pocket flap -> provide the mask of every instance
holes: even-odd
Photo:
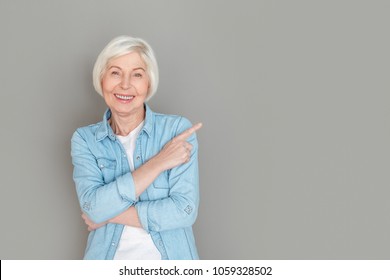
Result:
[[[168,177],[166,171],[165,171],[157,177],[153,183],[153,186],[158,189],[169,189],[169,184]]]
[[[98,167],[102,170],[106,168],[111,169],[115,169],[116,165],[116,160],[113,160],[105,158],[98,158],[97,161]]]

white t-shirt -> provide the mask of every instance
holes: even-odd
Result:
[[[150,235],[142,228],[128,226],[124,226],[124,227],[118,247],[114,257],[115,260],[157,260],[161,259],[161,255],[154,243]],[[143,121],[139,126],[132,131],[126,136],[117,135],[117,137],[125,148],[131,171],[134,171],[134,167],[133,156],[138,135],[144,125]]]

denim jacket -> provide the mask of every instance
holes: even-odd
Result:
[[[190,162],[186,163],[161,173],[151,185],[136,199],[135,186],[125,150],[113,132],[108,122],[112,112],[107,109],[101,122],[77,129],[71,139],[71,152],[74,169],[73,176],[80,205],[83,212],[95,223],[100,223],[116,216],[131,206],[135,206],[143,227],[151,236],[163,259],[198,259],[192,228],[197,216],[199,201],[198,156],[198,146],[195,133],[186,140],[193,145]],[[160,151],[166,143],[174,137],[192,126],[188,120],[180,116],[159,114],[154,112],[145,104],[146,113],[144,125],[136,141],[136,147],[134,153],[134,165],[136,169]],[[113,259],[123,231],[124,225],[110,223],[89,233],[84,259]]]

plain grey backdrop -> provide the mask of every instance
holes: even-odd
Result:
[[[82,221],[72,178],[72,167],[70,155],[70,139],[75,128],[100,121],[105,108],[104,101],[93,91],[91,75],[93,64],[99,52],[113,37],[125,34],[143,38],[151,44],[157,56],[161,73],[159,90],[149,104],[157,112],[184,115],[194,122],[203,121],[204,127],[199,131],[201,200],[198,219],[194,227],[201,259],[390,259],[390,188],[390,95],[390,41],[389,37],[390,5],[388,1],[347,1],[343,0],[313,1],[211,1],[201,0],[133,1],[129,0],[101,1],[0,0],[1,174],[0,212],[1,218],[0,259],[82,259],[88,231]]]

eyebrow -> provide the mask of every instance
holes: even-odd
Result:
[[[145,72],[147,71],[142,67],[138,67],[136,68],[135,68],[131,71],[139,70],[143,70]],[[107,69],[110,70],[112,68],[117,68],[121,70],[122,70],[122,68],[118,66],[112,65],[114,66],[111,66]]]

